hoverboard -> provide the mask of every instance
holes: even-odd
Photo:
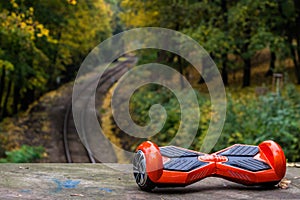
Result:
[[[207,154],[186,149],[174,146],[159,147],[155,144],[149,141],[143,142],[137,149],[133,161],[133,171],[136,182],[141,189],[146,191],[150,191],[156,187],[165,187],[186,186],[193,183],[210,176],[219,177],[238,183],[246,185],[266,185],[270,186],[275,185],[284,177],[286,170],[286,160],[283,151],[279,145],[273,141],[268,140],[261,143],[257,146],[249,145],[236,144],[212,154]]]

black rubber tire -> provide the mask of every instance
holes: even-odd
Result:
[[[275,182],[270,182],[261,184],[262,187],[267,188],[275,188],[276,186],[277,185],[281,182],[279,181],[273,181]]]
[[[156,186],[150,179],[146,171],[146,158],[144,153],[140,150],[136,152],[136,153],[133,160],[133,172],[136,182],[141,189],[141,190],[146,191],[152,191]]]

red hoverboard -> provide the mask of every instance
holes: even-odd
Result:
[[[284,153],[279,145],[273,141],[268,140],[263,142],[257,146],[249,145],[236,144],[227,148],[212,154],[207,154],[186,149],[174,146],[159,147],[155,144],[149,141],[145,142],[138,146],[133,161],[133,171],[135,179],[139,187],[143,190],[150,191],[156,187],[163,187],[186,186],[193,183],[210,176],[220,177],[228,180],[246,185],[265,185],[269,186],[276,185],[284,177],[286,170],[286,161]]]

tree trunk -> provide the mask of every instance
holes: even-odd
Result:
[[[289,45],[292,58],[295,69],[295,72],[297,80],[297,84],[300,84],[300,68],[299,63],[297,59],[297,55],[296,50],[293,46],[292,42],[292,38],[290,36],[289,41]],[[298,50],[298,54],[299,56],[299,52]]]
[[[157,61],[160,62],[164,62],[169,61],[169,56],[166,51],[162,50],[159,50],[157,53]]]
[[[250,58],[246,58],[244,61],[244,67],[243,82],[243,87],[245,87],[250,86],[251,72],[251,60]]]
[[[184,87],[183,72],[183,61],[181,56],[176,56],[178,57],[179,71],[181,75],[180,77],[180,81],[181,89],[185,88]]]
[[[295,66],[296,77],[297,79],[297,84],[300,84],[300,56],[299,58],[300,54],[300,38],[297,34],[297,52],[296,50],[297,54],[295,56],[296,59],[295,59],[297,63]]]
[[[227,54],[222,54],[223,65],[222,68],[222,73],[221,73],[224,85],[227,86],[228,86],[228,79],[227,64]]]
[[[5,77],[6,73],[5,66],[4,64],[2,67],[2,72],[0,80],[0,108],[1,108],[3,97],[5,85]]]
[[[14,84],[13,99],[13,114],[19,113],[18,112],[18,107],[20,99],[20,87],[18,85]]]
[[[300,84],[300,67],[298,63],[296,64],[295,65],[295,69],[297,80],[297,84]]]
[[[247,55],[249,52],[249,48],[251,36],[251,22],[249,18],[247,17],[246,16],[245,21],[246,25],[244,33],[245,35],[245,40],[246,40],[243,45],[241,51],[242,49],[241,57],[243,58],[244,62],[244,70],[243,79],[243,83],[242,87],[245,87],[250,86],[251,72],[251,57],[254,56]]]
[[[7,116],[8,114],[7,106],[8,104],[8,100],[11,92],[12,80],[9,80],[9,81],[6,94],[4,99],[3,108],[1,115],[1,118],[3,118]]]
[[[214,60],[215,57],[213,53],[210,53],[210,54],[204,57],[202,57],[202,66],[200,74],[200,78],[198,82],[198,84],[200,84],[210,81],[210,77],[209,75],[210,69],[208,67],[210,64],[211,60]]]
[[[294,60],[296,74],[297,80],[297,84],[300,84],[300,51],[300,35],[299,37],[300,32],[299,28],[300,24],[300,1],[298,0],[294,0],[294,4],[297,18],[296,16],[295,26],[296,24],[296,26],[294,35],[297,43],[296,51],[294,51],[294,56],[293,60]]]
[[[271,54],[270,57],[271,57],[270,62],[269,68],[265,75],[266,77],[271,76],[273,75],[275,67],[276,56],[275,52],[271,51],[270,54]]]
[[[56,77],[53,76],[56,76],[55,69],[56,71],[57,67],[56,65],[59,54],[60,45],[62,34],[62,29],[59,30],[57,41],[58,41],[55,47],[55,49],[52,55],[53,55],[52,60],[51,58],[51,63],[49,69],[49,74],[48,85],[50,90],[53,89],[54,89],[59,85],[56,82]],[[68,79],[67,81],[69,81]]]
[[[228,84],[228,80],[227,63],[227,55],[228,54],[224,53],[222,55],[222,62],[223,60],[222,66],[223,64],[222,68],[222,72],[221,73],[224,85],[227,86]],[[228,28],[228,15],[227,2],[224,0],[222,2],[221,0],[221,5],[223,17],[224,23],[224,29],[227,36],[228,34],[227,32]]]
[[[26,93],[25,92],[25,96],[26,97],[22,98],[21,110],[26,110],[30,104],[34,101],[35,97],[35,90],[33,89],[28,89]]]
[[[296,76],[297,80],[297,84],[300,84],[300,67],[299,63],[294,61]]]

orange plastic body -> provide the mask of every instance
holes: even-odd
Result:
[[[146,141],[147,142],[143,142],[138,148],[143,151],[146,156],[146,164],[147,162],[146,169],[147,173],[151,180],[154,182],[159,180],[163,173],[163,164],[162,157],[159,150],[158,146],[152,142]]]
[[[270,168],[258,171],[252,171],[233,166],[226,164],[228,157],[220,155],[227,150],[234,147],[235,145],[212,154],[202,154],[198,156],[198,160],[207,163],[190,171],[182,172],[184,171],[168,170],[164,169],[164,165],[169,162],[171,158],[165,157],[161,155],[160,150],[154,143],[148,141],[141,144],[137,149],[144,152],[146,159],[146,171],[151,181],[157,185],[180,186],[185,186],[210,176],[220,177],[228,180],[246,185],[256,185],[277,183],[284,177],[286,170],[286,160],[283,152],[280,146],[273,141],[265,141],[258,145],[259,152],[252,159],[265,163]],[[184,149],[185,151],[196,152],[190,150]],[[248,147],[252,145],[244,145]]]

